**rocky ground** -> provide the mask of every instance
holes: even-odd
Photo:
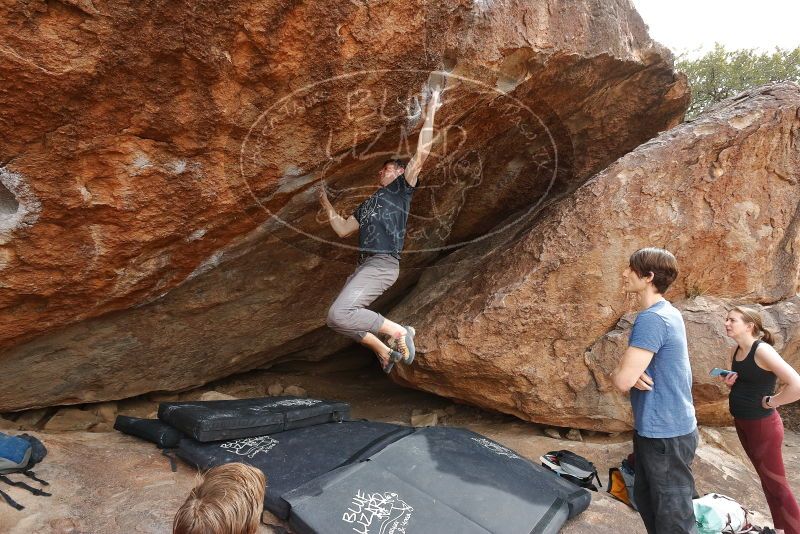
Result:
[[[207,398],[228,395],[243,397],[285,393],[343,400],[351,403],[354,417],[404,424],[434,424],[466,427],[490,437],[535,461],[546,451],[568,448],[595,461],[604,484],[609,470],[631,451],[630,433],[608,434],[547,427],[524,422],[513,417],[453,403],[449,400],[393,384],[362,353],[351,353],[323,363],[285,364],[276,369],[251,372],[177,395],[151,395],[113,403],[26,412],[0,419],[0,429],[33,431],[48,446],[49,456],[35,471],[50,483],[51,498],[41,498],[13,488],[8,492],[27,508],[19,513],[9,507],[0,507],[0,532],[64,534],[169,533],[171,519],[195,481],[196,471],[180,462],[176,473],[171,472],[167,461],[154,446],[110,430],[116,413],[153,418],[159,400]],[[733,428],[702,428],[702,441],[695,467],[699,492],[717,491],[732,496],[757,514],[759,524],[770,524],[768,510],[753,469],[746,460]],[[636,513],[602,492],[594,493],[590,509],[566,524],[562,533],[632,533],[645,532]],[[795,491],[800,493],[800,436],[795,430],[787,429],[784,455]],[[787,422],[797,422],[796,412],[786,412]],[[265,525],[263,532],[277,531]]]

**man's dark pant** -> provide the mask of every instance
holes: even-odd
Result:
[[[698,433],[696,429],[691,433],[681,436],[669,438],[647,438],[634,433],[635,470],[634,497],[639,512],[649,534],[666,534],[697,533],[692,500],[695,493],[694,479],[691,468],[698,442]]]

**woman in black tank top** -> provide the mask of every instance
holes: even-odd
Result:
[[[789,487],[782,458],[783,422],[776,408],[800,399],[800,375],[772,348],[773,339],[772,334],[764,329],[761,314],[756,310],[744,307],[737,307],[730,311],[725,321],[726,334],[738,343],[733,355],[731,367],[732,373],[723,379],[731,388],[729,406],[742,445],[758,473],[770,510],[776,531],[788,534],[800,534],[800,508]],[[779,393],[774,395],[777,378],[785,385]]]
[[[762,403],[763,399],[774,394],[777,378],[775,374],[760,367],[756,362],[755,352],[763,340],[755,339],[752,344],[744,359],[740,361],[741,353],[740,348],[737,344],[732,361],[731,369],[737,376],[732,378],[733,382],[729,398],[729,408],[731,413],[735,418],[744,419],[758,419],[769,416],[774,412],[774,408],[766,408]],[[769,401],[772,407],[774,401]]]

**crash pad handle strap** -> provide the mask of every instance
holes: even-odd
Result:
[[[43,491],[37,488],[32,487],[24,482],[18,481],[13,481],[8,478],[4,475],[0,475],[0,480],[12,486],[23,488],[27,490],[33,494],[37,496],[51,496],[51,494]]]
[[[30,470],[25,470],[27,471],[23,471],[23,474],[29,478],[30,478],[43,485],[48,486],[50,486],[48,482],[37,477],[35,473],[34,472]]]
[[[557,512],[563,508],[566,504],[565,500],[559,497],[553,501],[553,502],[546,512],[530,532],[530,534],[542,534],[547,531],[549,531],[549,527]]]
[[[169,461],[170,463],[170,467],[172,472],[176,472],[177,470],[177,465],[174,456],[170,455],[169,452],[176,450],[174,449],[162,449],[161,454],[166,457]]]
[[[0,497],[1,495],[7,504],[8,504],[17,510],[23,510],[25,506],[23,506],[18,503],[6,493],[4,491],[0,490]]]

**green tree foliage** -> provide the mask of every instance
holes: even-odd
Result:
[[[761,52],[750,49],[728,51],[718,42],[712,51],[697,59],[688,59],[685,53],[679,56],[676,62],[676,68],[686,74],[692,91],[692,100],[687,113],[687,118],[692,119],[709,106],[742,91],[776,81],[789,81],[800,82],[800,47],[791,50],[778,48],[773,52]]]

